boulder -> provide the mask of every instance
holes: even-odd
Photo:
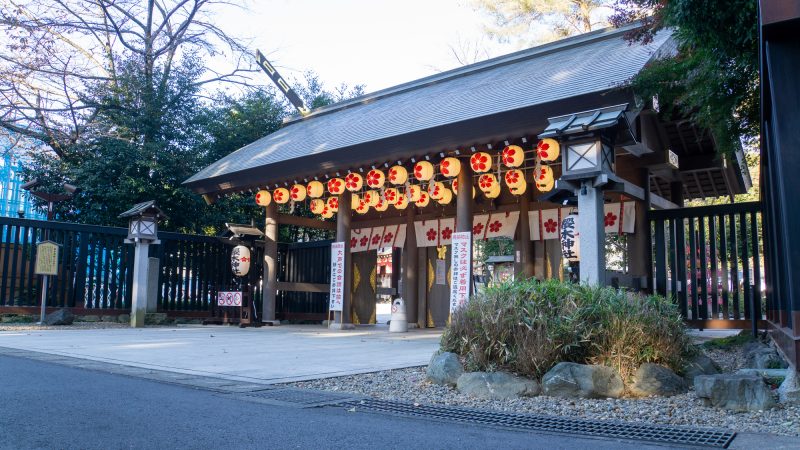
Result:
[[[786,363],[783,360],[773,348],[760,342],[753,342],[745,346],[744,350],[746,361],[746,366],[749,368],[763,369],[778,368],[783,368],[787,367]]]
[[[685,380],[688,386],[690,387],[694,385],[694,378],[699,375],[711,375],[720,373],[720,367],[710,358],[703,354],[698,354],[685,366],[683,371]]]
[[[145,313],[145,325],[163,325],[171,323],[169,318],[166,313]]]
[[[780,403],[787,404],[800,405],[800,382],[798,379],[798,375],[797,371],[794,367],[790,367],[787,372],[786,377],[777,390]]]
[[[128,314],[119,314],[121,315],[117,316],[117,319],[119,323],[130,323],[130,315]]]
[[[567,362],[561,362],[545,374],[542,381],[543,393],[550,396],[561,397],[606,398],[618,398],[623,394],[624,388],[623,380],[615,370],[609,367],[597,365],[585,365]]]
[[[456,386],[459,377],[465,372],[458,357],[455,353],[447,352],[438,352],[433,355],[426,370],[427,379],[435,384],[444,385],[449,385]]]
[[[75,319],[75,317],[69,309],[65,308],[62,308],[46,316],[44,322],[45,325],[57,326],[66,325],[71,325]]]
[[[749,374],[718,374],[716,375],[700,375],[695,378],[695,392],[698,397],[704,399],[707,405],[735,411],[751,411],[766,410],[772,408],[775,404],[772,393],[760,376]]]
[[[539,393],[540,387],[536,381],[515,376],[511,374],[503,372],[472,372],[463,374],[457,378],[457,387],[460,392],[474,397],[486,399],[501,400],[517,398],[521,396],[534,396]]]
[[[649,363],[644,363],[639,367],[634,376],[634,382],[631,388],[631,393],[636,396],[646,397],[647,396],[659,396],[668,397],[684,393],[688,391],[688,386],[685,380],[666,367],[661,365]]]

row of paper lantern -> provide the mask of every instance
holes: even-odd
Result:
[[[382,193],[377,190],[369,190],[360,195],[352,193],[352,204],[355,211],[364,215],[372,207],[377,211],[385,211],[391,205],[398,209],[405,209],[411,202],[419,207],[427,207],[431,200],[443,205],[450,203],[458,188],[458,179],[451,182],[452,190],[447,188],[443,182],[431,182],[427,190],[418,185],[407,185],[404,192],[392,187],[382,189]],[[285,204],[290,200],[303,201],[311,188],[309,182],[309,188],[302,192],[303,185],[294,185],[292,189],[282,188],[275,189],[272,193],[265,190],[257,192],[255,200],[259,206],[268,206],[273,200],[279,204]],[[512,169],[505,172],[502,176],[511,193],[515,195],[523,195],[527,189],[524,172],[518,169]],[[491,199],[499,197],[501,190],[501,185],[495,174],[485,173],[478,176],[478,187],[485,196]],[[540,166],[534,169],[534,182],[538,190],[545,192],[552,190],[554,183],[553,170],[547,166]],[[338,196],[332,196],[325,200],[313,197],[310,204],[311,211],[324,217],[326,210],[332,216],[338,209]],[[475,186],[473,188],[473,199],[476,194]],[[297,196],[298,191],[305,195]]]

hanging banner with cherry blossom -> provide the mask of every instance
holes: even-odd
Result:
[[[474,240],[487,239],[497,237],[506,237],[513,238],[516,231],[517,224],[519,219],[519,211],[510,211],[508,212],[499,212],[474,216],[472,232]]]
[[[407,224],[401,224],[399,225],[391,225],[379,227],[354,229],[351,230],[350,249],[351,253],[373,250],[384,247],[403,247],[405,244]]]
[[[446,245],[450,245],[455,228],[455,219],[451,218],[445,219],[436,219],[414,222],[417,244],[418,247],[426,247]]]
[[[566,208],[558,208],[529,212],[529,221],[531,240],[538,241],[542,240],[559,239],[562,219],[578,208],[568,207]],[[611,203],[604,205],[604,225],[606,233],[612,234],[623,233],[633,234],[635,227],[635,214],[636,202]]]
[[[461,232],[452,234],[451,269],[450,302],[450,314],[465,306],[469,299],[471,279],[471,270],[472,260],[471,256],[472,246],[472,233],[468,232]]]

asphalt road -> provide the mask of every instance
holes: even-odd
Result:
[[[319,449],[328,448],[427,448],[436,449],[459,448],[528,448],[567,449],[590,448],[623,450],[649,448],[639,443],[500,430],[491,428],[411,419],[375,414],[349,412],[340,407],[301,409],[248,402],[226,394],[14,357],[0,356],[0,448],[16,449],[51,448],[111,449],[132,448],[182,449],[287,448]]]

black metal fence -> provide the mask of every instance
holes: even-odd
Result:
[[[276,311],[279,319],[310,320],[323,320],[326,316],[329,300],[327,286],[319,286],[329,284],[330,276],[331,240],[304,243],[284,244],[279,245],[279,258],[278,279],[280,283],[277,299]]]
[[[763,268],[761,206],[757,201],[735,204],[653,211],[649,213],[653,238],[653,271],[655,278],[655,292],[672,297],[677,303],[683,316],[690,324],[703,328],[749,328],[754,318],[759,321],[764,318],[765,293]]]

